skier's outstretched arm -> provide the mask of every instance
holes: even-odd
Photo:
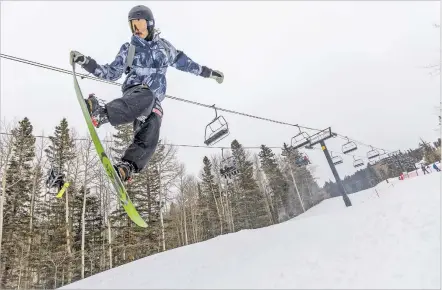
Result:
[[[200,76],[207,78],[211,78],[215,79],[218,83],[222,83],[224,77],[223,73],[219,71],[213,70],[205,66],[202,66],[195,62],[190,58],[182,51],[178,50],[169,42],[162,38],[161,39],[165,45],[168,55],[168,65],[173,67],[181,71],[188,72]]]
[[[121,47],[113,62],[109,64],[101,65],[96,62],[92,57],[86,56],[76,51],[71,51],[71,60],[81,65],[83,69],[84,69],[95,76],[100,78],[112,81],[116,81],[122,76],[127,56],[129,44],[125,42]]]

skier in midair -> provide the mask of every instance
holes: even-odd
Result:
[[[48,171],[48,176],[46,180],[46,187],[49,189],[53,188],[57,188],[59,191],[65,182],[65,175],[59,168],[55,166],[51,166],[51,167]]]
[[[85,100],[87,107],[96,127],[109,122],[113,126],[130,123],[134,124],[134,137],[133,141],[126,150],[118,163],[114,166],[122,181],[129,181],[133,173],[138,173],[145,167],[155,151],[159,140],[160,128],[163,115],[163,110],[160,103],[165,99],[166,85],[166,76],[167,67],[171,66],[179,70],[207,78],[215,79],[218,83],[222,83],[224,78],[223,73],[198,64],[191,59],[182,51],[178,50],[168,41],[159,37],[159,32],[155,30],[155,20],[152,12],[147,6],[139,5],[132,8],[127,15],[132,34],[131,41],[123,44],[112,63],[104,65],[97,64],[95,60],[76,51],[71,51],[71,61],[80,64],[83,69],[97,77],[113,81],[118,80],[124,72],[127,76],[122,86],[122,97],[113,100],[105,104],[100,103],[93,93]],[[132,63],[127,63],[131,44],[135,49]]]

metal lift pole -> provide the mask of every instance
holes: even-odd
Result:
[[[346,207],[352,206],[352,204],[350,200],[345,191],[344,187],[336,169],[334,163],[333,165],[332,159],[323,139],[318,143],[321,145],[321,149],[322,149],[328,162],[333,174],[344,201]]]

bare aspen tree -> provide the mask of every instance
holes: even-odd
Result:
[[[71,267],[72,263],[72,259],[73,255],[71,241],[71,224],[69,206],[69,196],[70,190],[71,189],[67,188],[64,194],[65,198],[65,227],[66,247],[68,263],[67,268],[68,266],[68,283],[70,283],[72,279],[72,271]],[[75,174],[74,183],[75,184],[77,179],[79,167],[79,160],[80,159],[76,158]],[[70,171],[71,163],[70,161],[68,167],[68,172]]]
[[[51,254],[47,256],[47,260],[46,261],[51,263],[53,267],[54,271],[54,275],[53,280],[54,278],[54,284],[53,288],[56,289],[57,287],[57,275],[59,267],[65,263],[66,259],[69,259],[68,255],[66,251],[62,251],[62,252],[51,253]]]
[[[162,175],[162,165],[160,161],[158,164],[159,184],[159,195],[160,209],[160,213],[161,233],[161,240],[162,250],[165,251],[166,249],[165,236],[165,232],[163,216],[163,207],[164,203],[163,202],[163,187],[162,182],[163,184]]]
[[[218,156],[212,156],[211,161],[213,168],[213,173],[215,177],[216,182],[219,186],[220,190],[220,199],[223,206],[223,211],[222,215],[226,221],[230,232],[234,232],[234,227],[232,211],[231,204],[231,196],[228,191],[228,183],[227,179],[221,176],[220,171],[221,165],[221,161],[222,157],[218,158]],[[223,196],[224,198],[224,204],[223,201]]]
[[[197,204],[198,200],[197,189],[197,182],[195,177],[193,176],[187,176],[186,183],[186,195],[189,202],[191,222],[192,236],[192,242],[197,242],[198,240],[198,221],[197,214],[198,208]]]
[[[298,197],[302,208],[303,212],[305,212],[305,209],[304,204],[298,189],[295,177],[292,166],[291,167],[291,162],[287,162],[288,170],[291,176],[292,180],[293,183]]]
[[[183,226],[183,228],[185,245],[188,245],[188,239],[187,226],[186,207],[185,185],[185,180],[186,176],[184,164],[180,164],[179,187],[182,203]]]
[[[83,160],[84,162],[84,172],[83,195],[83,199],[81,219],[82,228],[81,243],[81,278],[84,279],[85,265],[85,214],[86,210],[87,190],[87,185],[90,178],[88,169],[91,166],[90,161],[91,157],[90,157],[92,146],[92,139],[88,138],[85,145],[82,149],[84,156]]]
[[[109,269],[113,268],[112,242],[112,227],[110,217],[111,210],[112,200],[110,197],[109,181],[101,167],[100,168],[100,175],[99,173],[100,181],[100,189],[105,189],[105,213],[104,217],[106,222],[107,230],[108,249],[109,265]],[[110,147],[108,142],[106,145],[106,149],[107,151],[111,148]]]

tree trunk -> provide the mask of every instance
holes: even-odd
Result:
[[[108,248],[109,258],[109,268],[111,269],[113,267],[112,263],[113,259],[112,254],[112,243],[111,226],[110,220],[108,217],[107,221],[108,233],[108,242],[109,250]]]
[[[54,289],[58,288],[57,287],[57,266],[53,267],[55,268],[54,271]]]
[[[228,203],[229,201],[230,216],[231,222],[232,232],[235,232],[235,227],[233,213],[232,205],[230,197],[229,199]]]
[[[68,190],[70,189],[66,189],[65,196],[65,213],[66,233],[66,246],[68,257],[68,266],[67,264],[68,270],[67,268],[68,274],[68,283],[70,283],[72,278],[71,263],[72,252],[71,243],[71,237],[69,215],[69,202],[68,195],[69,197]]]
[[[185,245],[184,231],[183,222],[183,218],[182,214],[178,214],[179,228],[178,226],[180,237],[180,245]]]
[[[1,247],[2,243],[3,225],[3,217],[4,203],[6,191],[6,181],[7,169],[5,168],[3,173],[2,180],[2,190],[0,200],[0,259],[1,257],[1,252],[2,248]],[[0,269],[1,271],[1,267]]]
[[[69,193],[72,188],[67,188],[64,195],[65,195],[65,220],[66,242],[66,249],[68,258],[67,266],[66,264],[67,270],[67,280],[68,284],[71,283],[72,279],[72,257],[71,232],[71,220],[69,208]],[[75,171],[74,184],[77,184],[78,173],[79,167],[78,162],[79,164],[79,160],[80,159],[76,158],[76,163]],[[70,170],[70,163],[68,163],[67,173],[68,172],[69,174]]]
[[[219,208],[218,203],[213,190],[212,185],[210,185],[210,189],[215,203],[216,209],[220,224],[220,233],[222,236],[223,232],[223,227],[222,216],[221,216]]]
[[[61,279],[62,283],[61,281],[61,286],[64,286],[65,274],[65,270],[63,266],[62,268],[62,275]]]
[[[166,250],[165,239],[165,232],[163,216],[163,209],[162,192],[162,188],[161,169],[161,165],[159,162],[158,166],[159,180],[159,193],[160,211],[160,215],[161,233],[161,238],[162,250],[164,251]]]
[[[303,212],[305,212],[305,208],[303,202],[303,201],[298,190],[296,182],[291,165],[290,166],[290,162],[288,162],[288,164],[290,172],[293,182],[294,186],[298,196],[300,202],[302,207]]]
[[[84,187],[83,196],[83,200],[82,215],[81,220],[82,224],[82,228],[81,247],[81,279],[84,279],[85,265],[85,252],[84,254],[85,248],[85,221],[86,201],[86,193],[87,191],[85,187]],[[85,181],[84,186],[87,186],[86,185],[86,179],[87,169],[85,172]]]
[[[24,259],[25,260],[26,258],[24,257],[25,253],[24,252],[23,245],[21,245],[21,254],[19,264],[19,270],[17,286],[17,290],[21,289],[20,288],[21,281],[22,277],[23,269],[23,263],[25,263]]]
[[[183,201],[183,215],[184,229],[185,245],[188,245],[188,241],[187,224],[186,212],[184,200]]]
[[[87,185],[89,161],[89,156],[92,143],[92,141],[88,139],[88,144],[86,148],[85,165],[84,177],[83,190],[83,199],[82,212],[81,221],[82,227],[81,248],[81,279],[84,279],[85,269],[85,252],[84,254],[85,248],[85,218],[87,191]]]

